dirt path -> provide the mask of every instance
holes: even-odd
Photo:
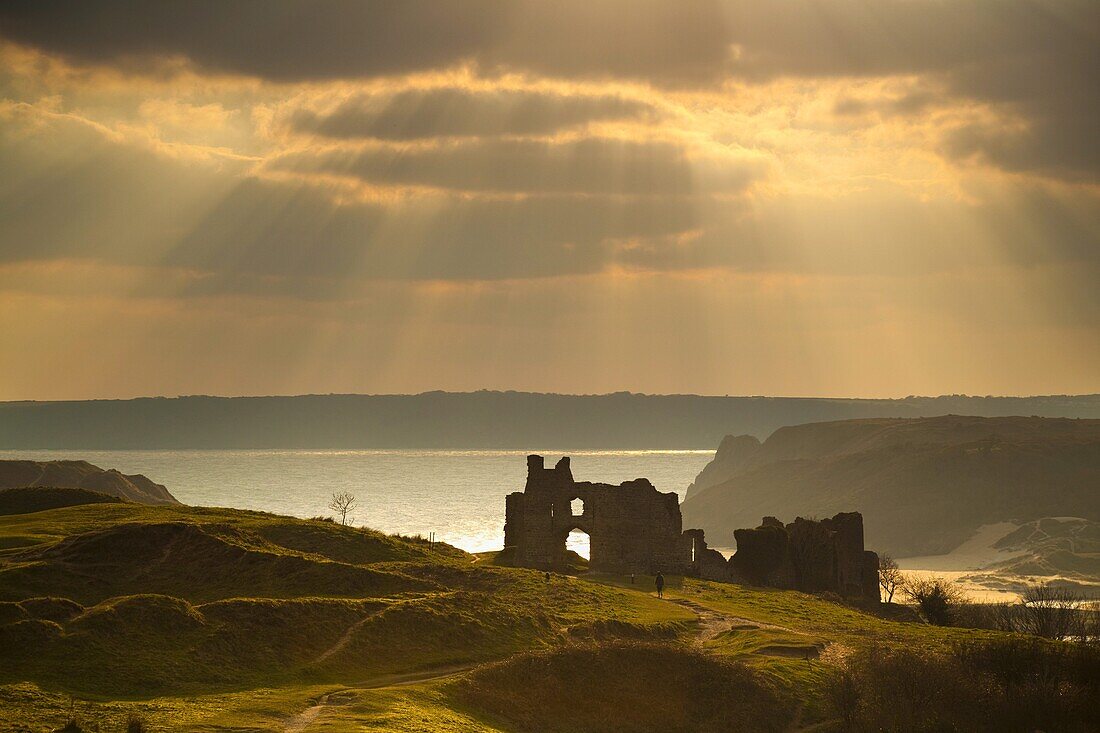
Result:
[[[316,720],[326,707],[352,704],[358,698],[361,691],[390,687],[405,686],[450,677],[472,669],[476,665],[470,664],[463,664],[436,668],[422,671],[381,676],[361,685],[328,693],[316,699],[313,705],[288,719],[284,726],[284,733],[302,733]]]
[[[689,599],[681,598],[665,599],[696,614],[700,623],[698,634],[695,642],[700,644],[710,640],[722,633],[735,628],[773,629],[806,636],[810,635],[782,626],[765,623],[742,617],[734,616],[720,612]]]
[[[313,660],[312,664],[316,665],[323,662],[346,647],[350,642],[356,632],[372,619],[378,615],[380,611],[368,615],[352,624],[335,644],[321,653],[318,657]]]
[[[767,629],[778,630],[805,637],[809,641],[814,638],[810,634],[783,626],[761,622],[723,613],[686,598],[670,598],[665,600],[692,611],[700,621],[694,644],[701,646],[725,632],[735,629]],[[772,645],[759,648],[755,653],[770,656],[804,658],[808,663],[814,659],[829,665],[839,665],[852,650],[844,644],[837,642],[824,642],[824,647],[820,646],[821,642],[815,641],[803,647],[788,645]],[[835,728],[836,720],[828,720],[805,725],[803,721],[805,713],[805,703],[798,707],[787,729],[788,733],[804,733]]]
[[[355,634],[359,630],[367,623],[382,613],[389,611],[401,605],[422,602],[423,597],[403,600],[395,601],[351,624],[338,641],[313,660],[312,664],[316,665],[325,661],[335,654],[343,650],[350,642]]]

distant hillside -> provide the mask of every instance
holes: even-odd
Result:
[[[746,437],[725,438],[713,462],[699,475],[683,505],[685,526],[704,527],[712,545],[732,544],[733,529],[756,526],[763,516],[826,516],[842,510],[858,510],[864,514],[868,547],[901,556],[947,553],[963,542],[980,526],[1005,521],[1024,522],[1045,517],[1072,516],[1095,521],[1100,519],[1100,420],[947,416],[921,419],[873,419],[810,424],[781,428],[762,443]]]
[[[228,398],[202,396],[68,402],[0,402],[0,449],[353,448],[603,448],[607,449],[711,448],[726,434],[746,434],[763,438],[784,425],[863,418],[915,418],[953,413],[989,416],[1034,415],[1045,417],[1100,418],[1100,395],[1029,397],[913,397],[896,400],[830,399],[629,394],[571,395],[487,391],[470,393],[433,392],[415,395],[347,395]]]
[[[179,503],[163,485],[157,484],[143,475],[125,475],[113,469],[105,470],[85,461],[53,461],[5,460],[0,462],[0,490],[27,487],[44,487],[82,489],[145,504],[175,504]]]
[[[0,516],[7,515],[31,513],[64,507],[103,503],[119,503],[127,500],[121,498],[85,489],[71,488],[22,487],[16,488],[0,489]]]

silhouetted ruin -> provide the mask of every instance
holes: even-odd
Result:
[[[661,493],[645,478],[617,485],[574,481],[567,456],[551,468],[545,468],[543,456],[531,455],[528,459],[528,475],[525,491],[509,494],[506,506],[505,547],[515,547],[515,563],[525,567],[548,568],[563,565],[566,558],[566,538],[574,528],[585,532],[590,538],[590,569],[614,573],[687,572],[690,564],[690,548],[685,551],[678,498],[675,493]]]
[[[683,574],[718,581],[744,583],[813,592],[830,592],[877,601],[879,597],[877,553],[865,550],[862,517],[858,512],[842,513],[823,521],[799,518],[787,525],[772,517],[766,517],[759,528],[735,530],[737,552],[727,560],[719,551],[709,548],[702,529],[683,530],[678,497],[674,492],[661,493],[644,477],[616,485],[574,481],[567,456],[550,469],[545,467],[543,456],[531,455],[528,459],[528,476],[524,491],[509,494],[506,500],[505,548],[511,548],[515,565],[543,569],[565,566],[567,559],[566,538],[576,528],[590,536],[590,569],[597,572]]]
[[[785,526],[775,517],[765,517],[760,527],[753,529],[737,529],[734,534],[738,552],[728,560],[733,577],[754,584],[813,592],[832,591],[848,597],[879,598],[878,573],[878,557],[875,552],[865,550],[862,514],[848,511],[823,520],[797,518]]]

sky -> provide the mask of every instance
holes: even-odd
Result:
[[[1100,392],[1100,8],[1096,0],[760,0],[753,2],[386,0],[82,2],[4,0],[0,16],[0,399],[73,399],[192,394],[406,393],[440,389],[894,397],[912,394],[1052,394]]]

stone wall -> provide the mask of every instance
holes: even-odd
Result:
[[[818,521],[799,518],[785,526],[773,517],[765,517],[759,528],[735,530],[737,551],[730,559],[730,579],[741,582],[812,592],[834,592],[845,597],[856,597],[878,601],[878,554],[864,549],[863,519],[859,512],[848,512]]]
[[[736,582],[813,592],[831,592],[878,601],[878,555],[864,550],[863,520],[859,512],[843,513],[821,521],[798,518],[787,526],[774,517],[765,517],[759,528],[735,530],[737,552],[727,561],[720,552],[709,548],[702,529],[683,530],[677,494],[659,492],[646,478],[615,485],[574,481],[567,456],[547,469],[542,456],[530,455],[525,490],[506,496],[505,546],[512,549],[515,565],[544,569],[566,565],[566,536],[576,528],[589,534],[591,555],[588,567],[596,572],[685,574],[717,581]],[[578,498],[583,507],[575,513],[571,505]]]
[[[574,528],[589,534],[591,555],[589,565],[594,572],[686,573],[691,567],[691,545],[684,540],[678,498],[675,493],[661,493],[645,478],[616,485],[574,481],[567,458],[563,458],[552,468],[546,468],[542,456],[528,456],[528,476],[524,491],[509,494],[506,505],[505,546],[514,548],[514,563],[525,567],[550,568],[565,564],[566,538]],[[576,499],[583,501],[583,509],[575,514],[570,505]]]

